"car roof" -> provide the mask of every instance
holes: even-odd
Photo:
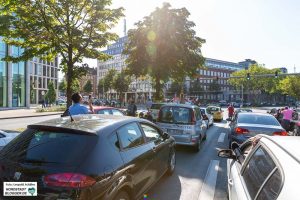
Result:
[[[298,136],[269,136],[263,135],[262,137],[276,143],[276,145],[286,152],[292,157],[300,163],[300,154],[299,150],[300,142],[300,137]]]
[[[42,122],[36,123],[37,124],[28,125],[28,128],[37,129],[55,130],[56,131],[60,130],[67,131],[74,131],[83,133],[88,134],[98,134],[101,130],[105,129],[109,126],[113,126],[117,124],[125,124],[130,122],[141,121],[146,121],[139,118],[125,116],[109,115],[93,114],[85,114],[81,115],[76,115],[71,117],[75,120],[71,122],[71,118],[70,116],[53,119]]]
[[[116,109],[118,108],[106,106],[93,106],[93,109],[96,110],[109,109]]]
[[[253,115],[267,116],[273,117],[273,116],[267,113],[263,113],[253,112],[240,112],[238,113],[239,117],[241,115],[246,115],[255,116]]]
[[[160,108],[172,106],[174,107],[178,107],[191,108],[195,108],[199,106],[187,104],[181,104],[169,103],[164,105]]]

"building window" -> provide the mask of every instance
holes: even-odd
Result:
[[[0,107],[7,107],[7,69],[6,62],[2,61],[0,61]],[[3,48],[2,42],[1,44],[0,48]],[[3,56],[2,56],[0,57],[5,57]]]
[[[43,76],[47,76],[46,72],[47,70],[47,66],[45,65],[43,65]]]
[[[13,63],[12,66],[12,106],[15,107],[24,107],[25,105],[25,64],[24,62],[20,62],[18,63]],[[16,50],[17,49],[13,50],[16,51]]]
[[[43,70],[43,66],[40,64],[38,64],[38,75],[41,76],[42,76]]]

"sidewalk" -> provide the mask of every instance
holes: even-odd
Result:
[[[23,109],[5,110],[0,110],[0,120],[3,119],[23,118],[26,117],[37,117],[42,116],[55,115],[59,115],[63,113],[61,112],[42,112],[38,113],[35,108],[30,108],[32,109]]]

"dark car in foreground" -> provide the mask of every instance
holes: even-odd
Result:
[[[55,119],[28,126],[28,128],[0,151],[0,185],[4,182],[37,182],[38,199],[78,199],[82,200],[107,199],[119,200],[140,199],[146,191],[166,173],[172,174],[175,167],[175,140],[167,134],[162,132],[156,125],[146,120],[131,117],[106,115],[77,115],[72,118],[68,117]],[[3,187],[0,187],[0,199],[6,199],[3,195]]]
[[[235,116],[232,120],[228,119],[226,120],[230,121],[229,126],[229,132],[228,137],[229,143],[229,147],[231,147],[231,143],[234,141],[238,143],[242,143],[248,139],[249,138],[254,136],[258,134],[275,135],[286,136],[288,135],[286,131],[285,130],[276,119],[275,117],[269,114],[259,113],[246,112],[242,112],[235,115]]]

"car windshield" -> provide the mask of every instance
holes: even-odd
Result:
[[[165,107],[161,110],[160,114],[161,119],[160,122],[169,123],[188,124],[192,123],[191,122],[192,116],[192,110],[188,108],[180,107]]]
[[[220,108],[218,107],[208,107],[207,109],[208,113],[220,111]]]
[[[272,116],[264,115],[246,115],[240,114],[239,113],[237,122],[240,123],[254,124],[271,125],[276,126],[280,126],[279,122]]]
[[[18,138],[14,140],[6,146],[3,149],[0,153],[0,157],[4,157],[13,161],[43,163],[59,163],[69,165],[79,164],[78,161],[82,161],[88,151],[93,147],[96,142],[95,138],[96,136],[66,133],[62,132],[40,131],[38,130],[28,129],[21,134]]]

